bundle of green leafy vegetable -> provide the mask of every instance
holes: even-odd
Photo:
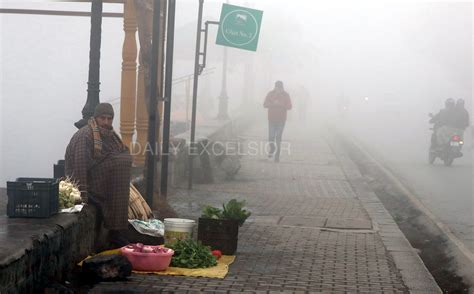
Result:
[[[202,218],[219,219],[229,219],[238,221],[240,227],[242,226],[246,220],[246,219],[252,214],[243,208],[245,205],[245,200],[241,201],[237,201],[236,199],[231,199],[227,204],[223,204],[223,208],[221,209],[213,207],[208,205],[203,209]]]
[[[222,210],[218,208],[212,207],[214,206],[207,205],[203,210],[201,217],[205,218],[216,219],[222,219]]]
[[[212,255],[210,247],[202,245],[202,244],[191,239],[187,239],[185,240],[177,240],[171,244],[167,244],[166,247],[174,250],[174,254],[171,261],[171,266],[175,267],[190,268],[206,268],[211,267],[217,264],[216,256]]]

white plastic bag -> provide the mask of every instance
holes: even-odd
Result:
[[[155,237],[162,237],[164,234],[164,223],[157,219],[151,219],[147,221],[144,221],[136,219],[128,219],[129,222],[139,233],[149,235]]]

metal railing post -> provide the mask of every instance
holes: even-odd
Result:
[[[163,130],[162,162],[161,177],[161,187],[160,191],[162,196],[165,198],[167,197],[168,179],[169,142],[170,140],[170,123],[171,109],[173,76],[172,78],[173,62],[174,38],[175,14],[176,0],[169,0],[168,5],[168,15],[167,34],[166,57],[165,91]]]
[[[146,165],[147,171],[146,194],[146,201],[151,208],[153,203],[154,183],[154,179],[156,160],[157,148],[156,144],[157,132],[156,114],[157,110],[157,100],[158,56],[160,25],[160,0],[154,0],[153,19],[152,46],[151,58],[150,75],[151,79],[149,103],[149,115],[148,140],[149,148],[147,148]]]

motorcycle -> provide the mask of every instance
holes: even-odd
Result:
[[[464,144],[462,130],[460,130],[448,127],[442,127],[438,128],[431,128],[429,129],[438,132],[435,134],[437,143],[435,146],[431,146],[429,152],[429,163],[432,164],[435,162],[436,158],[440,158],[444,163],[445,166],[451,166],[454,160],[455,159],[463,156],[463,153],[461,151]]]

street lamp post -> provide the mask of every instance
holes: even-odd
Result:
[[[217,118],[220,119],[228,119],[228,105],[227,84],[227,47],[223,47],[223,60],[222,73],[222,77],[221,92],[219,98],[219,103],[218,114]]]
[[[93,116],[94,109],[99,102],[100,82],[100,58],[101,36],[102,12],[103,0],[92,0],[91,9],[91,28],[90,43],[89,66],[88,89],[87,100],[85,105],[82,110],[82,119],[76,122],[75,125],[79,129],[86,125],[89,118]]]

